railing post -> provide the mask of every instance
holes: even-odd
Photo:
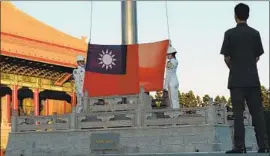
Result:
[[[11,119],[12,117],[11,124],[11,132],[17,132],[17,123],[18,111],[13,109],[12,111],[12,115]]]
[[[151,97],[149,96],[151,95],[149,95],[144,92],[142,92],[142,109],[145,110],[151,110],[152,106],[151,108],[152,101]]]
[[[69,119],[70,123],[69,126],[70,124],[70,129],[74,130],[77,129],[77,124],[76,111],[76,107],[72,107],[72,113],[70,115],[70,121]]]
[[[216,107],[214,103],[213,98],[210,98],[208,102],[208,104],[206,112],[206,123],[209,124],[216,124],[217,122],[217,114]]]
[[[52,120],[54,124],[57,122],[57,112],[53,112]]]
[[[144,114],[142,109],[144,108],[144,101],[145,97],[144,99],[145,94],[144,96],[145,92],[144,87],[141,86],[140,89],[139,98],[139,102],[138,106],[136,110],[136,117],[135,122],[137,127],[142,127],[143,123],[144,116],[143,118],[143,116]]]
[[[224,119],[223,120],[223,124],[228,125],[227,117],[228,115],[226,105],[227,104],[223,101],[221,104],[223,111],[223,115]]]
[[[84,92],[83,101],[83,112],[86,113],[88,112],[89,101],[88,103],[89,99],[88,101],[89,98],[88,97],[88,92],[86,91]]]
[[[248,126],[252,126],[252,118],[249,111],[248,107],[246,107],[245,114],[247,118],[247,122]]]

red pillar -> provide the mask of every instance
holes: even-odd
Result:
[[[13,87],[12,94],[12,109],[18,113],[18,85],[14,85]]]
[[[39,90],[40,89],[36,88],[33,90],[34,98],[34,112],[35,116],[39,116],[40,115],[39,112],[39,106],[40,108],[39,101]]]
[[[45,115],[48,116],[49,114],[49,102],[47,98],[45,101]]]
[[[11,104],[10,106],[11,103],[10,96],[8,93],[6,96],[6,111],[7,115],[6,113],[7,117],[7,122],[10,123],[11,119],[10,121],[11,115]]]
[[[72,107],[76,107],[76,93],[74,92],[72,92],[72,97],[71,95],[72,101],[71,100]]]
[[[0,153],[0,156],[4,156],[4,149],[1,147],[0,151],[1,149]]]

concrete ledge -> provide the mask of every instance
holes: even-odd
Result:
[[[186,153],[163,153],[147,154],[148,153],[142,154],[129,154],[129,156],[192,156],[190,155],[195,156],[228,156],[227,154],[219,152],[188,152]],[[255,152],[249,152],[245,154],[229,154],[230,155],[229,156],[239,156],[239,155],[250,156],[268,156],[270,155],[266,153],[264,154],[259,154]],[[102,155],[105,156],[117,156],[114,154],[109,154],[107,155]],[[125,156],[123,155],[116,155],[119,156]],[[96,156],[98,156],[97,154]]]
[[[137,154],[139,153],[120,154],[88,154],[90,153],[84,154],[78,154],[74,152],[73,153],[69,153],[65,152],[57,153],[54,151],[37,151],[34,153],[32,153],[28,151],[26,151],[22,153],[15,151],[13,153],[5,154],[8,156],[12,155],[21,156],[128,156],[170,156],[211,156],[228,156],[228,154],[226,154],[223,152],[190,152],[172,153],[153,153],[155,154],[147,153],[143,153]],[[269,156],[269,153],[265,153],[261,154],[254,152],[249,152],[245,154],[229,154],[229,156],[240,156],[238,155],[247,156]]]
[[[190,155],[195,156],[228,156],[228,154],[226,154],[223,152],[188,152],[184,153],[185,152],[181,153],[160,153],[150,154],[146,153],[138,154],[129,154],[129,156],[192,156]],[[269,154],[267,153],[260,154],[255,152],[249,152],[245,154],[229,154],[229,156],[237,156],[241,155],[244,156],[269,156]],[[107,155],[103,155],[106,156],[117,156],[114,154],[105,154]],[[123,155],[116,155],[119,156],[125,156]]]

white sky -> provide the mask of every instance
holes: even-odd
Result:
[[[199,95],[210,94],[210,96],[222,95],[229,96],[229,92],[227,88],[228,70],[223,61],[223,57],[219,55],[224,33],[226,30],[235,26],[234,17],[234,6],[239,2],[233,1],[225,1],[215,2],[205,1],[201,2],[189,1],[168,1],[169,17],[169,25],[171,37],[174,47],[180,52],[176,55],[179,61],[178,75],[180,82],[180,91],[185,92],[192,90]],[[17,7],[30,15],[55,28],[76,37],[89,36],[90,32],[90,10],[91,6],[90,2],[84,1],[39,1],[12,1]],[[103,44],[121,44],[121,21],[120,14],[121,8],[120,1],[108,2],[103,1],[99,2],[94,1],[93,12],[92,43]],[[165,10],[165,2],[149,1],[141,1],[137,3],[138,7],[138,30],[139,42],[149,42],[161,40],[168,38]],[[245,3],[249,5],[251,9],[249,22],[247,23],[251,26],[260,31],[265,52],[258,64],[259,71],[262,85],[269,86],[269,2],[250,2],[246,1]]]

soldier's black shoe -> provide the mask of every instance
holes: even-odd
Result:
[[[227,154],[241,153],[246,153],[246,149],[245,148],[243,149],[234,149],[224,152]]]
[[[270,153],[270,149],[264,148],[259,148],[258,153]]]

